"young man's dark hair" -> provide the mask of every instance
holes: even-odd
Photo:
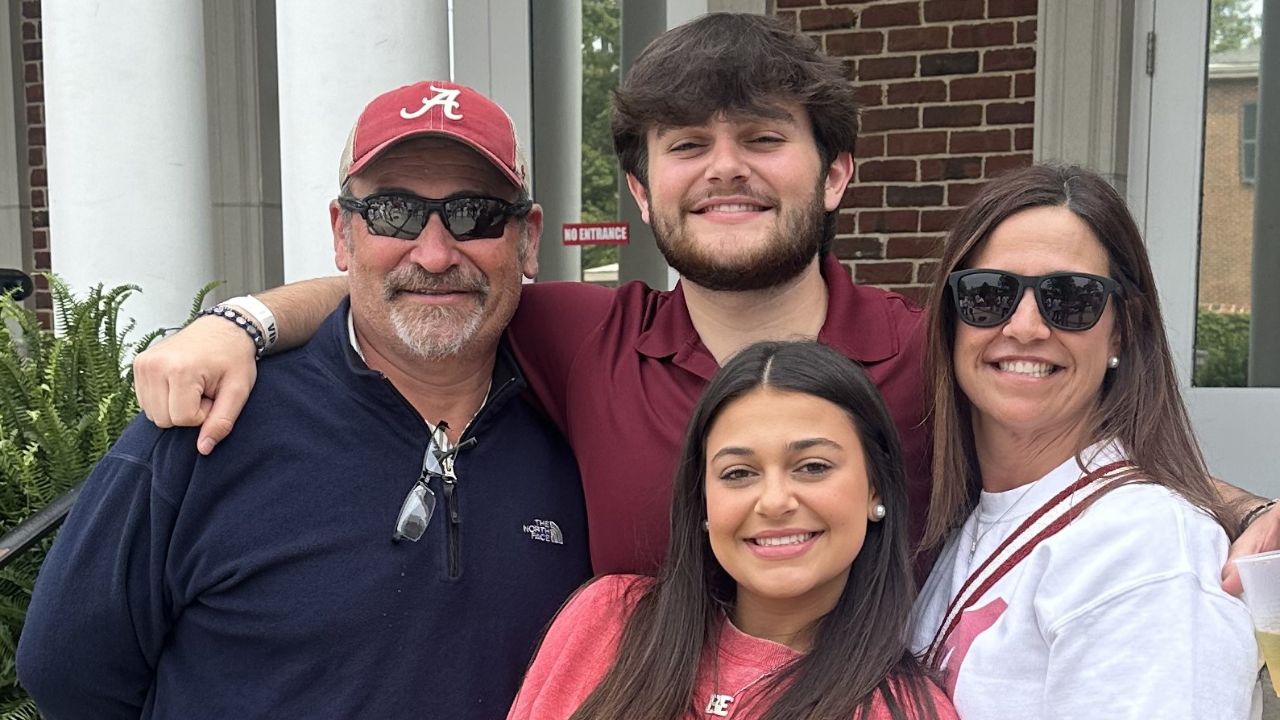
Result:
[[[615,150],[625,171],[648,185],[646,135],[649,128],[701,125],[716,114],[779,117],[781,102],[797,102],[807,110],[824,170],[840,152],[853,152],[858,130],[857,104],[854,91],[840,63],[824,55],[813,40],[794,31],[776,18],[751,14],[713,13],[664,33],[640,54],[614,96],[611,125]]]

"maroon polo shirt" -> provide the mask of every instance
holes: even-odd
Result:
[[[674,468],[694,404],[719,366],[694,329],[681,286],[667,293],[633,281],[614,290],[578,283],[543,283],[525,286],[518,311],[507,332],[530,386],[569,441],[577,457],[585,492],[593,567],[596,573],[655,573],[666,553]],[[923,420],[923,312],[900,295],[852,284],[847,269],[830,255],[822,260],[821,271],[829,293],[827,314],[818,339],[862,364],[883,394],[903,442],[912,507],[912,538],[918,538],[928,498],[929,440]]]

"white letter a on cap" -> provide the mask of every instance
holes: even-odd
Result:
[[[430,98],[423,98],[422,107],[410,113],[407,108],[402,108],[400,112],[401,117],[405,119],[413,119],[419,117],[428,111],[431,107],[439,105],[443,107],[444,116],[452,120],[460,120],[464,116],[458,111],[459,107],[458,96],[461,91],[457,89],[439,88],[433,86],[429,88],[436,93]]]

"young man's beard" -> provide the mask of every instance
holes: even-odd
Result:
[[[652,228],[659,249],[668,263],[686,280],[708,290],[719,291],[753,291],[779,287],[798,277],[809,265],[821,247],[825,230],[825,211],[821,179],[811,201],[804,206],[791,208],[780,215],[780,221],[755,253],[727,258],[710,255],[690,237],[684,214],[673,219],[657,212],[653,214]]]

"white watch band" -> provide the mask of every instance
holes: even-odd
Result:
[[[278,339],[278,328],[273,312],[263,303],[249,294],[228,299],[222,304],[235,306],[251,317],[262,329],[265,342],[264,352],[270,350],[276,343]]]

